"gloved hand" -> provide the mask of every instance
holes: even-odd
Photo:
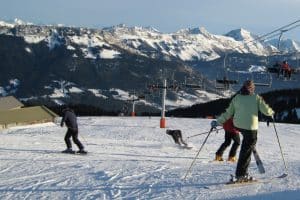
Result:
[[[266,118],[267,126],[269,126],[270,122],[273,122],[274,120],[274,115],[270,116],[267,116]]]
[[[214,121],[211,121],[211,128],[215,129],[218,125],[218,122],[216,120],[212,120]]]

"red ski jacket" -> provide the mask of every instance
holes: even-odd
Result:
[[[238,134],[239,132],[234,126],[233,122],[233,118],[231,118],[227,120],[223,125],[224,130],[230,132],[234,134]]]
[[[283,63],[285,64],[282,64],[282,69],[286,71],[290,71],[290,68],[288,64],[287,63]]]

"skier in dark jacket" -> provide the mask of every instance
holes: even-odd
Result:
[[[235,173],[236,177],[232,179],[232,181],[241,182],[246,182],[254,179],[248,175],[248,169],[251,159],[251,155],[255,147],[257,141],[258,119],[258,111],[262,112],[265,116],[273,116],[274,112],[265,102],[260,96],[254,93],[255,87],[254,82],[249,80],[244,82],[244,84],[240,91],[240,94],[237,94],[231,101],[229,106],[226,110],[218,119],[211,122],[212,128],[216,128],[219,125],[221,125],[233,116],[233,123],[236,128],[240,131],[243,136],[243,139],[238,161],[236,171]]]
[[[68,129],[67,131],[64,139],[67,147],[67,149],[62,152],[67,153],[75,153],[72,149],[72,145],[70,139],[72,137],[74,143],[78,146],[79,150],[78,153],[86,153],[88,152],[84,151],[84,147],[78,138],[78,129],[77,118],[73,110],[69,108],[67,108],[63,110],[63,116],[61,122],[61,127],[63,127],[64,123],[65,123]]]
[[[231,142],[232,139],[234,142],[229,153],[228,161],[231,162],[236,162],[236,154],[237,150],[240,145],[240,140],[239,131],[234,127],[233,122],[233,118],[229,118],[223,125],[223,127],[225,131],[225,140],[219,148],[216,153],[216,157],[215,160],[218,161],[223,161],[223,160],[222,156],[227,147],[230,146]]]

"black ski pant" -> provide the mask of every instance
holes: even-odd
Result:
[[[236,172],[236,177],[239,177],[244,176],[248,174],[248,169],[251,159],[251,155],[255,147],[257,140],[257,130],[250,130],[238,129],[240,130],[242,135],[243,135],[243,139],[241,148],[237,165]]]
[[[225,131],[225,140],[219,148],[216,153],[217,155],[222,156],[227,147],[230,146],[232,139],[234,142],[229,153],[229,157],[234,157],[236,154],[238,148],[240,144],[240,137],[238,133],[237,134],[229,132],[230,131]]]
[[[174,138],[175,143],[179,145],[183,144],[183,145],[187,146],[187,142],[186,144],[184,140],[183,142],[182,136],[172,135],[173,140]]]
[[[81,142],[79,141],[78,136],[78,129],[74,129],[68,128],[67,132],[64,139],[67,147],[69,149],[73,148],[72,147],[72,145],[70,139],[72,137],[74,143],[78,146],[79,150],[85,149],[84,148]]]

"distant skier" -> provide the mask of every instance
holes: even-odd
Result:
[[[64,123],[65,123],[68,129],[67,131],[64,139],[67,147],[67,149],[62,152],[65,153],[75,153],[75,151],[72,150],[72,145],[70,139],[72,137],[74,143],[78,146],[79,150],[79,151],[76,152],[78,153],[86,154],[87,153],[84,149],[84,147],[78,138],[78,129],[77,118],[73,110],[69,108],[65,108],[63,111],[63,116],[61,122],[61,127],[63,127]]]
[[[282,75],[286,78],[291,79],[291,71],[292,71],[290,66],[289,65],[287,61],[285,61],[283,62],[281,68],[282,66]]]
[[[184,140],[183,142],[181,130],[173,130],[167,129],[166,132],[166,134],[171,135],[175,143],[181,146],[181,145],[188,146],[186,142]]]
[[[229,118],[224,124],[223,122],[223,127],[225,131],[225,140],[221,145],[217,151],[216,154],[215,160],[218,161],[223,161],[223,160],[222,156],[227,147],[230,146],[231,142],[232,139],[234,142],[229,153],[228,160],[230,162],[236,162],[236,154],[237,150],[240,145],[240,140],[239,131],[234,127],[233,122],[233,118]]]
[[[273,116],[274,112],[265,102],[259,95],[254,94],[255,88],[253,81],[248,80],[244,82],[243,86],[240,91],[240,94],[237,94],[231,101],[229,106],[226,110],[217,120],[213,120],[211,123],[212,128],[215,128],[219,125],[221,125],[233,116],[233,123],[236,128],[240,131],[243,136],[243,139],[238,161],[235,174],[236,176],[230,181],[239,182],[246,182],[254,179],[248,175],[248,169],[251,159],[251,155],[255,147],[257,141],[258,119],[258,111],[262,112],[265,116]]]

